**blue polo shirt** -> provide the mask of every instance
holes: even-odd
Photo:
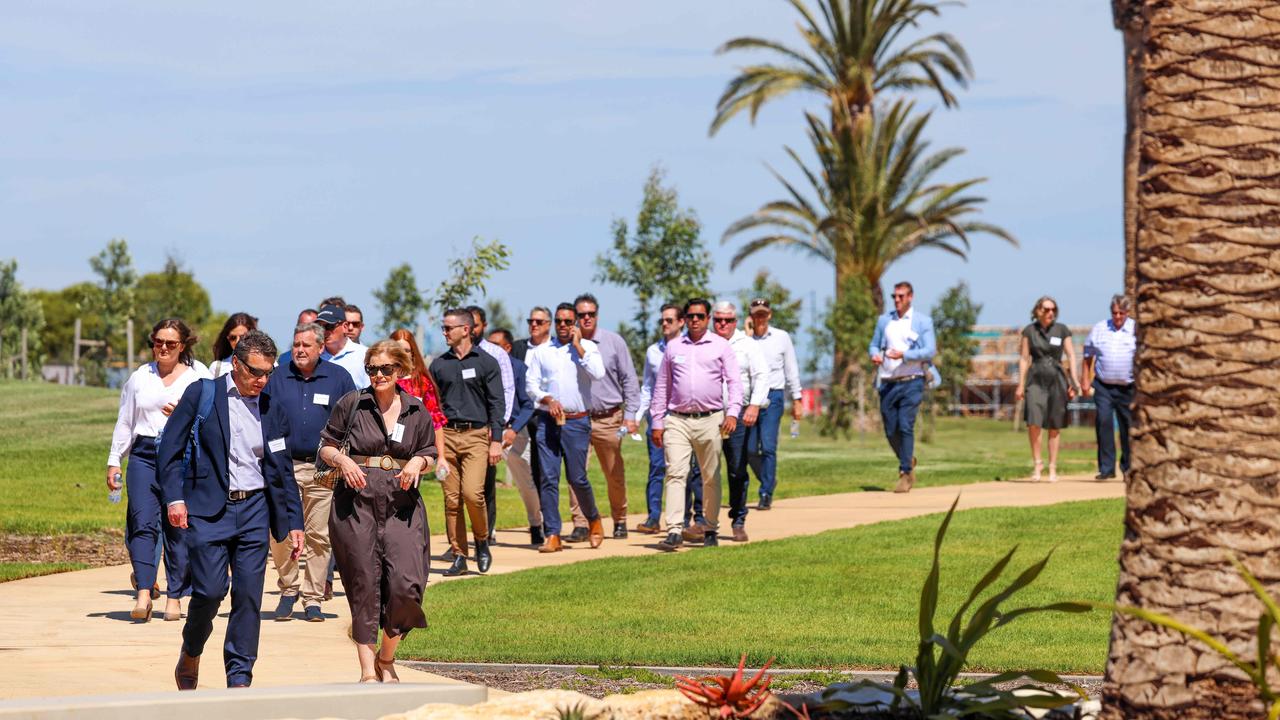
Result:
[[[274,401],[282,405],[288,417],[290,429],[287,444],[294,459],[313,461],[320,439],[320,434],[328,421],[331,410],[342,396],[357,389],[348,371],[332,362],[320,360],[310,377],[304,377],[291,359],[287,365],[283,365],[273,374],[264,390]]]

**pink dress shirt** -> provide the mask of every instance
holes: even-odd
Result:
[[[652,429],[664,429],[666,412],[696,413],[723,409],[729,417],[737,417],[741,408],[742,390],[739,368],[734,351],[728,342],[709,330],[696,343],[686,335],[668,342],[654,387],[650,408]]]

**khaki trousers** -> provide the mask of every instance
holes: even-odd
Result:
[[[593,452],[598,460],[606,482],[611,515],[615,524],[625,524],[628,507],[624,465],[621,448],[622,439],[618,431],[623,427],[624,409],[620,406],[610,415],[600,418],[592,417],[590,443]],[[588,528],[588,520],[579,508],[576,495],[570,492],[570,506],[575,527]]]
[[[685,510],[686,492],[691,456],[696,456],[701,470],[703,486],[703,508],[708,531],[717,531],[721,503],[721,487],[719,479],[719,459],[722,442],[720,428],[725,420],[723,411],[701,418],[690,418],[669,414],[665,417],[665,428],[662,439],[666,463],[666,470],[664,494],[665,520],[668,532],[683,530]]]
[[[529,526],[533,528],[540,528],[542,524],[539,493],[531,462],[536,453],[530,438],[529,429],[525,428],[518,432],[506,456],[506,474],[507,482],[516,486],[525,507]]]
[[[323,598],[332,549],[329,530],[329,519],[333,490],[314,482],[315,463],[294,460],[293,465],[295,479],[298,485],[302,501],[305,541],[302,553],[298,561],[290,558],[292,546],[288,541],[281,542],[271,539],[271,551],[274,566],[278,574],[278,588],[283,596],[301,596],[304,607],[319,606]],[[299,568],[300,561],[305,561],[305,580],[300,577]]]
[[[464,505],[471,522],[472,532],[477,541],[486,541],[488,537],[487,509],[484,494],[485,477],[488,467],[488,453],[490,442],[490,434],[488,429],[454,430],[445,426],[442,430],[445,441],[445,460],[451,471],[442,483],[445,508],[445,522],[448,539],[456,556],[465,557],[468,550],[466,531],[466,517],[461,513]]]

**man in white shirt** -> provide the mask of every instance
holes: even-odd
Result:
[[[347,321],[344,306],[333,304],[324,304],[318,312],[315,321],[323,327],[325,332],[325,343],[321,358],[346,369],[358,389],[370,387],[370,380],[364,369],[367,348],[351,340],[347,332]]]
[[[743,391],[744,404],[735,430],[722,443],[729,484],[729,499],[733,538],[737,542],[747,542],[745,527],[748,481],[747,439],[749,430],[758,423],[761,408],[768,404],[769,385],[768,366],[759,342],[752,339],[739,329],[736,308],[732,303],[720,301],[712,309],[713,329],[716,334],[728,340],[737,360]],[[726,388],[724,404],[728,405]]]
[[[1083,386],[1085,395],[1095,397],[1097,410],[1095,419],[1096,427],[1098,469],[1097,480],[1115,479],[1116,473],[1116,449],[1115,434],[1118,427],[1120,438],[1120,470],[1127,475],[1130,467],[1130,430],[1135,390],[1134,375],[1134,357],[1136,353],[1136,324],[1130,315],[1131,303],[1126,295],[1118,294],[1112,297],[1109,319],[1102,320],[1093,327],[1084,345]]]
[[[798,421],[802,416],[802,393],[796,354],[790,335],[784,330],[769,325],[772,315],[769,299],[756,297],[750,304],[752,339],[757,342],[768,366],[768,386],[767,401],[762,408],[760,420],[748,432],[746,439],[747,461],[759,484],[759,510],[769,510],[777,482],[777,448],[786,395],[792,398],[792,417]]]
[[[899,477],[893,492],[907,493],[915,483],[914,422],[923,397],[927,366],[936,353],[933,322],[927,313],[916,313],[912,306],[913,289],[910,283],[900,282],[894,286],[892,296],[895,308],[880,317],[868,349],[871,361],[879,367],[878,384],[882,419],[886,436],[899,461]]]
[[[588,536],[592,548],[599,547],[603,540],[603,526],[592,488],[587,478],[587,459],[591,426],[589,412],[591,383],[605,377],[605,366],[595,343],[582,338],[574,305],[561,302],[555,313],[556,338],[528,352],[527,390],[536,407],[535,443],[539,454],[540,497],[545,540],[539,551],[548,553],[562,550],[559,487],[562,458],[568,483],[589,523]]]

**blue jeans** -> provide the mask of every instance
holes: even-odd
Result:
[[[539,456],[539,489],[544,535],[560,535],[562,526],[560,511],[559,481],[562,460],[570,489],[576,497],[580,508],[589,521],[601,519],[592,488],[587,477],[587,458],[591,429],[589,417],[568,419],[563,426],[557,424],[549,415],[540,411],[535,432],[535,446]]]
[[[646,489],[647,513],[646,525],[658,526],[661,511],[666,465],[664,450],[655,446],[652,439],[652,426],[645,434],[649,457],[649,471]],[[704,523],[703,506],[703,493],[700,469],[695,456],[691,460],[691,472],[687,488],[685,526],[689,527],[691,517],[694,522]]]
[[[130,454],[125,481],[128,493],[126,540],[138,589],[151,589],[157,579],[162,538],[166,567],[166,595],[176,600],[190,594],[188,551],[184,538],[185,531],[168,524],[155,466],[157,447],[155,438],[139,436],[134,440]]]
[[[899,461],[899,472],[911,472],[914,449],[914,425],[918,410],[923,398],[924,382],[923,377],[889,383],[882,382],[879,389],[881,414],[886,436]]]
[[[746,459],[759,484],[759,492],[761,496],[773,496],[776,486],[777,450],[781,423],[785,402],[785,395],[783,389],[773,389],[768,394],[769,405],[760,411],[756,424],[746,432],[745,445],[747,454]]]
[[[724,462],[727,470],[729,493],[729,514],[734,527],[743,527],[748,512],[747,507],[748,483],[749,483],[747,442],[756,426],[749,428],[742,424],[741,416],[739,416],[738,423],[731,435],[722,441],[722,449],[725,457]]]
[[[1097,452],[1099,473],[1105,475],[1114,474],[1116,467],[1116,454],[1115,431],[1118,424],[1120,439],[1120,468],[1122,473],[1128,473],[1130,466],[1130,428],[1132,419],[1131,406],[1133,402],[1135,388],[1134,384],[1122,385],[1105,384],[1096,378],[1092,384],[1096,406],[1096,424]]]

